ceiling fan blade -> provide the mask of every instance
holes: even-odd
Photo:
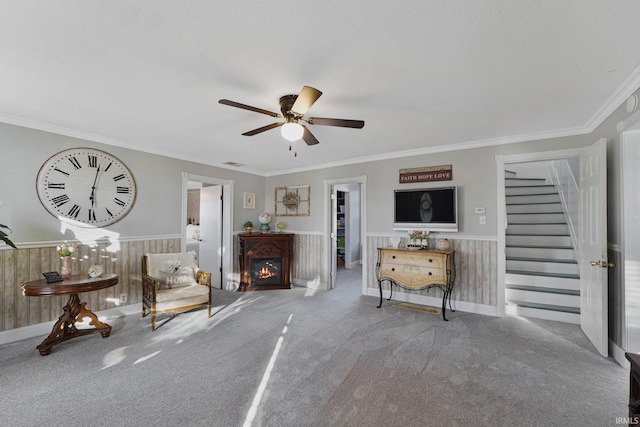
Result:
[[[262,109],[233,101],[225,99],[220,99],[219,102],[221,104],[234,107],[243,109],[259,113],[271,116],[271,117],[282,118],[283,116],[277,113]]]
[[[315,145],[319,143],[319,142],[306,126],[302,125],[301,125],[304,129],[303,137],[302,138],[308,146],[309,145]]]
[[[322,92],[312,87],[308,86],[304,86],[297,97],[296,100],[291,108],[292,112],[300,116],[303,116],[322,94]]]
[[[281,126],[285,123],[279,122],[277,123],[273,123],[244,133],[241,135],[248,136],[253,136],[262,132],[276,128]]]
[[[333,119],[335,118],[320,118],[314,117],[307,120],[308,124],[317,125],[334,126],[352,128],[359,128],[357,129],[364,128],[365,122],[361,120]]]

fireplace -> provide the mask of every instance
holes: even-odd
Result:
[[[282,259],[280,256],[276,258],[252,258],[251,277],[251,286],[260,286],[278,284],[281,282]]]
[[[239,237],[239,260],[241,276],[239,290],[246,291],[278,289],[290,289],[293,257],[293,234],[287,233],[241,233]]]

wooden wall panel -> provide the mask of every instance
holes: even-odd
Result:
[[[493,241],[453,239],[449,238],[450,248],[456,251],[455,256],[456,275],[452,295],[452,300],[488,305],[497,305],[497,242]],[[390,238],[385,236],[368,236],[367,241],[367,254],[369,262],[367,287],[378,290],[378,285],[376,277],[377,247],[391,247]],[[428,293],[424,291],[416,292],[406,291],[398,287],[398,292],[406,292],[439,297],[441,293],[435,294],[433,290]],[[435,248],[435,239],[429,239],[429,247]],[[388,286],[385,281],[382,288],[388,290]],[[405,240],[401,245],[407,244]]]
[[[325,283],[324,266],[325,255],[324,246],[324,238],[322,235],[300,234],[295,234],[293,248],[294,253],[293,272],[293,278],[307,280],[311,280],[320,275],[320,281]]]
[[[13,250],[9,249],[0,251],[0,331],[4,331],[58,319],[69,296],[41,297],[26,297],[21,295],[21,284],[28,281],[42,278],[42,273],[49,271],[60,271],[60,258],[54,246]],[[128,298],[127,304],[141,303],[141,261],[143,253],[152,252],[176,252],[180,250],[180,238],[108,243],[101,243],[95,246],[81,245],[71,261],[72,274],[81,274],[86,272],[90,265],[97,263],[103,265],[105,272],[119,274],[119,282],[116,286],[103,290],[81,294],[80,298],[93,312],[113,308],[121,293],[126,293]]]

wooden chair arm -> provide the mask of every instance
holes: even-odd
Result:
[[[153,277],[143,273],[142,278],[143,296],[151,302],[155,302],[156,296],[156,290],[159,289],[159,280]]]
[[[197,280],[198,284],[211,288],[211,277],[212,273],[201,270],[197,272]]]

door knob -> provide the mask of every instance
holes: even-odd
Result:
[[[600,266],[603,268],[611,268],[615,267],[615,264],[614,263],[604,260],[602,261],[590,261],[590,265],[593,266]]]

